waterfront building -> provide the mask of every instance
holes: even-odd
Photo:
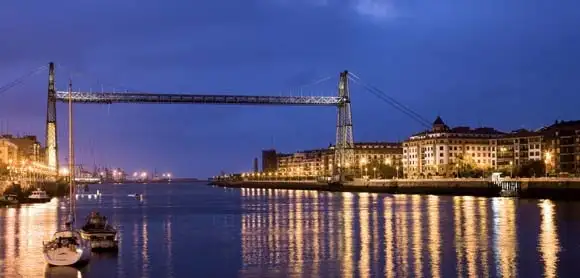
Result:
[[[258,173],[259,172],[258,165],[258,158],[256,158],[258,157],[254,158],[253,163],[253,171],[254,173]]]
[[[4,164],[8,165],[9,164],[16,163],[18,159],[18,146],[12,142],[12,141],[7,138],[0,138],[0,164]]]
[[[375,172],[378,168],[382,168],[383,165],[393,168],[397,172],[392,176],[398,176],[398,172],[402,172],[402,162],[403,152],[402,143],[394,142],[358,142],[354,144],[355,150],[355,165],[350,166],[353,168],[355,176],[377,176]]]
[[[9,135],[5,135],[7,139],[8,139],[13,143],[18,146],[18,159],[22,161],[22,160],[38,162],[41,162],[41,146],[39,141],[38,143],[37,137],[32,135],[19,137],[13,137]]]
[[[580,175],[580,121],[557,121],[552,125],[540,129],[539,131],[543,136],[543,146],[545,150],[543,158],[546,164],[547,171],[552,174],[565,175]]]
[[[527,165],[533,161],[542,161],[543,151],[542,142],[543,136],[541,132],[531,131],[520,129],[504,135],[498,140],[498,147],[496,151],[497,159],[497,169],[507,173],[511,173],[520,168]]]
[[[496,154],[497,140],[505,134],[489,127],[473,128],[462,126],[451,128],[445,124],[441,118],[437,117],[432,126],[431,130],[424,131],[411,136],[410,138],[403,142],[403,169],[405,177],[410,178],[449,177],[456,177],[467,171],[478,171],[482,172],[498,168]]]
[[[42,149],[40,144],[38,141],[36,136],[30,135],[20,137],[16,137],[9,134],[1,135],[0,138],[5,139],[16,145],[18,149],[17,156],[17,160],[20,161],[38,162],[42,161],[43,156],[41,156]]]
[[[317,149],[315,150],[311,150],[301,151],[289,154],[279,153],[277,155],[277,172],[283,176],[328,176],[332,174],[332,165],[334,150],[328,149]]]
[[[277,172],[284,176],[329,176],[333,174],[334,151],[334,146],[330,144],[329,148],[301,151],[289,154],[277,153]],[[354,145],[355,161],[354,165],[347,166],[353,170],[356,176],[375,174],[379,165],[388,165],[395,169],[402,170],[402,144],[389,142],[356,142]]]
[[[272,149],[268,149],[270,150],[263,150],[262,153],[262,172],[276,172],[278,167],[277,166],[277,155],[276,150]]]

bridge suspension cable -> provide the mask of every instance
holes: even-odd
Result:
[[[374,86],[366,84],[356,75],[352,73],[349,73],[349,79],[355,83],[361,86],[368,91],[401,112],[405,114],[425,127],[430,128],[432,123],[426,119],[416,112],[412,110],[408,107],[402,104],[392,97],[388,95],[383,91],[379,89]]]
[[[23,83],[25,79],[38,73],[46,69],[48,67],[45,65],[43,65],[27,73],[8,83],[0,87],[0,94],[1,94],[18,85]]]

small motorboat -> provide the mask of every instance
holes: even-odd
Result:
[[[47,194],[44,190],[39,189],[32,191],[32,192],[28,197],[28,202],[33,203],[45,203],[50,201],[51,199],[51,197],[47,195]]]
[[[109,225],[105,216],[101,216],[99,212],[92,212],[87,218],[85,225],[81,228],[80,233],[82,238],[89,241],[90,245],[93,250],[117,250],[118,246],[117,230],[113,226]]]
[[[6,194],[0,197],[0,205],[16,205],[19,203],[17,195],[13,194]]]
[[[131,197],[135,198],[139,200],[143,200],[143,195],[141,194],[136,193],[134,194],[128,194],[128,197]]]

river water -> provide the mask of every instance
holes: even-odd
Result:
[[[118,254],[94,254],[90,263],[80,270],[69,268],[46,268],[41,251],[42,241],[48,239],[57,227],[57,222],[67,214],[65,204],[55,199],[50,203],[0,209],[0,277],[158,277],[576,277],[580,267],[580,203],[543,200],[381,194],[249,189],[227,189],[198,184],[93,185],[90,190],[101,189],[101,198],[78,198],[77,218],[82,219],[92,210],[98,210],[119,227],[121,242]],[[132,193],[144,193],[142,202],[126,196]]]

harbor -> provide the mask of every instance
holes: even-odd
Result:
[[[281,272],[312,277],[340,277],[344,269],[352,269],[349,273],[362,277],[381,276],[383,272],[397,278],[396,273],[425,273],[423,277],[463,277],[468,268],[475,277],[512,277],[517,276],[541,277],[553,272],[574,273],[576,257],[580,254],[573,237],[566,236],[567,231],[577,226],[578,217],[574,212],[580,208],[577,202],[507,198],[486,198],[463,196],[428,196],[424,195],[329,192],[309,190],[270,190],[254,188],[232,188],[210,187],[202,183],[175,183],[170,185],[148,184],[95,185],[92,191],[100,190],[103,196],[98,199],[80,198],[77,203],[78,215],[83,217],[96,210],[107,217],[110,225],[118,228],[119,240],[117,253],[92,253],[90,263],[84,267],[65,269],[73,274],[64,277],[189,277],[193,272],[205,277],[271,277]],[[58,208],[67,204],[61,198],[47,203],[0,209],[0,260],[4,265],[0,270],[0,277],[63,277],[59,272],[64,268],[47,268],[41,256],[42,241],[50,237],[57,228],[56,223],[66,219],[68,213]],[[141,192],[145,198],[141,202],[127,195]],[[535,231],[525,235],[520,231]]]

